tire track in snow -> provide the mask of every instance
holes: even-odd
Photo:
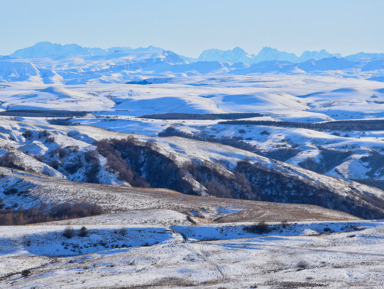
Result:
[[[217,264],[212,261],[206,256],[208,254],[204,254],[204,250],[203,248],[204,246],[200,244],[200,252],[199,252],[193,248],[192,247],[190,244],[186,243],[185,242],[182,246],[193,253],[198,257],[215,268],[219,273],[221,279],[226,279],[226,276],[218,264]]]

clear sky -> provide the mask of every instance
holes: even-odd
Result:
[[[40,41],[48,41],[61,44],[76,43],[83,46],[107,48],[114,46],[136,47],[154,45],[188,56],[198,57],[202,50],[210,48],[231,49],[237,45],[250,53],[257,53],[264,45],[299,54],[305,50],[318,50],[323,48],[331,52],[339,52],[343,55],[359,52],[384,52],[384,0],[163,0],[0,0],[0,55],[11,54],[16,49],[30,46]]]

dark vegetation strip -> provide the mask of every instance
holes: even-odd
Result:
[[[0,112],[0,115],[9,116],[31,117],[81,117],[85,116],[85,115],[90,112],[84,111],[76,111],[56,110],[10,110],[6,111]]]
[[[18,210],[14,210],[11,208],[6,208],[5,210],[1,200],[0,201],[0,225],[23,225],[27,224],[47,222],[77,218],[87,217],[88,216],[99,215],[103,213],[102,209],[99,205],[90,203],[65,203],[52,206],[50,207],[47,203],[42,203],[40,206],[27,209],[25,209],[21,206]]]
[[[261,117],[264,115],[257,113],[236,113],[214,114],[200,114],[180,113],[165,113],[161,114],[154,114],[141,116],[140,118],[153,119],[162,119],[167,120],[165,119],[174,120],[208,120],[229,119],[237,119],[246,118]]]
[[[71,117],[68,118],[58,118],[50,119],[49,118],[48,123],[54,125],[58,125],[69,126],[81,124],[71,121],[74,119]]]
[[[242,173],[251,184],[253,193],[257,195],[258,199],[262,201],[288,203],[311,204],[348,213],[364,219],[370,219],[383,218],[384,214],[382,210],[384,206],[384,201],[376,196],[368,194],[364,195],[360,195],[362,201],[357,203],[354,198],[355,190],[352,186],[349,189],[348,195],[345,197],[337,195],[333,190],[324,183],[313,182],[311,179],[301,178],[282,173],[278,171],[266,170],[256,164],[253,164],[247,161],[238,161],[236,171]],[[374,206],[364,206],[363,203],[374,204]]]
[[[172,155],[166,156],[158,152],[157,144],[150,142],[143,142],[131,137],[125,139],[111,139],[100,141],[97,145],[98,152],[106,157],[108,166],[124,180],[135,186],[147,186],[157,188],[167,188],[187,194],[200,194],[199,189],[186,180],[192,178],[205,187],[205,192],[210,195],[218,197],[288,203],[312,204],[345,212],[365,219],[384,218],[383,210],[384,204],[383,200],[371,195],[359,196],[363,199],[361,203],[357,203],[353,197],[356,192],[353,187],[348,188],[350,196],[345,197],[337,195],[334,190],[326,184],[314,182],[310,179],[296,177],[278,170],[268,169],[256,163],[251,163],[246,160],[238,162],[231,174],[222,169],[229,166],[224,162],[213,163],[209,162],[191,162],[180,165]],[[364,206],[363,203],[374,204],[373,206]]]
[[[228,125],[252,125],[269,126],[278,127],[297,128],[301,128],[315,130],[323,131],[327,130],[346,131],[369,131],[384,130],[384,120],[348,120],[328,122],[314,123],[302,123],[298,122],[278,121],[262,121],[240,120],[235,120],[233,121],[227,121],[219,122],[219,124]]]
[[[186,194],[197,195],[201,193],[190,183],[185,179],[189,176],[196,180],[206,188],[206,192],[212,196],[243,199],[256,199],[248,181],[241,173],[229,174],[223,175],[222,168],[220,164],[202,162],[192,162],[181,165],[177,163],[173,155],[166,156],[158,152],[157,145],[151,142],[143,142],[129,136],[127,139],[110,139],[97,142],[97,151],[107,159],[107,164],[110,170],[117,174],[124,181],[128,181],[132,186],[141,187],[168,188]]]

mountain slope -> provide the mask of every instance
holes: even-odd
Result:
[[[304,62],[311,59],[315,59],[320,60],[326,58],[336,57],[340,58],[342,56],[339,54],[332,54],[323,49],[319,51],[304,51],[299,58],[298,62]]]
[[[253,201],[191,196],[181,194],[171,190],[150,188],[130,188],[119,186],[112,186],[96,184],[79,183],[38,175],[25,174],[15,170],[11,171],[0,166],[0,182],[5,185],[0,189],[0,195],[5,207],[13,206],[17,209],[21,204],[25,208],[38,206],[42,203],[60,204],[66,202],[85,203],[95,203],[102,207],[107,215],[82,219],[74,222],[88,224],[102,222],[103,218],[109,218],[112,223],[118,225],[125,218],[131,218],[129,214],[135,214],[138,218],[131,221],[137,224],[146,220],[145,214],[147,214],[152,223],[167,225],[173,224],[208,223],[225,221],[224,217],[231,215],[232,222],[240,222],[260,220],[277,221],[287,220],[291,221],[304,220],[356,220],[357,218],[344,213],[310,205],[273,203]],[[166,216],[161,214],[173,214],[178,218],[166,220]]]
[[[22,81],[31,80],[32,77],[38,77],[40,72],[36,66],[29,62],[25,61],[11,61],[0,60],[0,82],[3,81]]]

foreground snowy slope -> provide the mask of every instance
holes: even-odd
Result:
[[[341,288],[380,288],[384,281],[382,273],[383,257],[379,250],[383,245],[383,222],[330,223],[286,225],[282,228],[263,235],[247,233],[242,225],[234,226],[213,227],[210,234],[206,227],[192,227],[196,237],[181,227],[175,227],[173,231],[159,227],[128,227],[124,236],[117,231],[122,227],[110,226],[88,227],[88,237],[75,237],[68,239],[60,235],[65,226],[28,226],[15,228],[5,227],[0,228],[3,237],[0,241],[3,247],[0,284],[4,288],[24,288],[28,287],[47,288],[55,287],[68,288],[159,288],[228,288],[310,288],[314,287]],[[211,241],[198,240],[201,234],[206,235]],[[195,241],[184,241],[178,230],[186,237]],[[98,245],[87,249],[85,245],[94,243]],[[104,246],[105,250],[96,251],[97,246]],[[149,246],[138,247],[146,241]],[[81,251],[93,253],[82,255]],[[43,242],[40,236],[47,236]],[[120,248],[124,242],[127,248]],[[64,252],[66,256],[57,256]],[[98,242],[103,236],[103,242]]]

